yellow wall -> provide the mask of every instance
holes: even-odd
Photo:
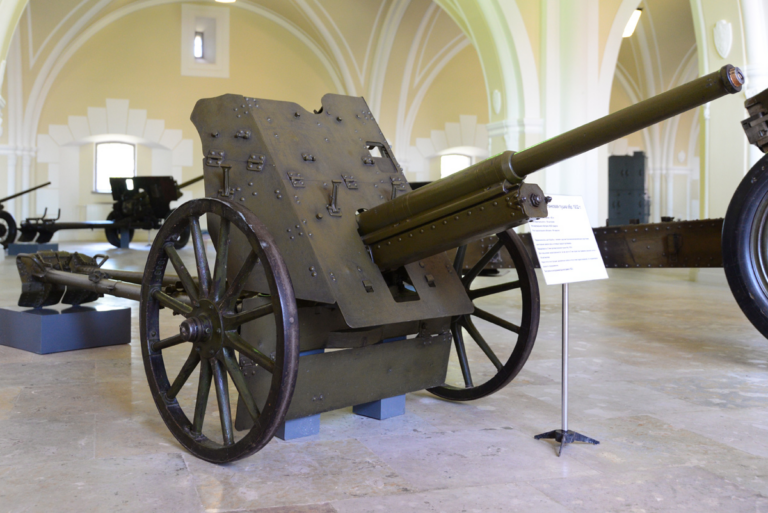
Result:
[[[432,85],[419,110],[411,136],[411,144],[415,144],[416,138],[422,137],[429,138],[432,130],[443,130],[445,122],[458,122],[460,115],[477,115],[479,124],[487,124],[489,112],[482,71],[476,52],[473,46],[469,46],[459,52],[439,74]]]
[[[180,42],[181,6],[177,4],[150,8],[127,16],[114,23],[87,42],[64,67],[48,97],[40,119],[39,132],[47,132],[48,124],[67,124],[69,115],[87,115],[87,107],[103,107],[107,98],[129,99],[131,108],[147,110],[148,118],[165,120],[165,129],[182,129],[184,138],[194,139],[196,160],[203,157],[197,132],[188,119],[197,99],[229,93],[297,102],[309,109],[317,107],[323,94],[335,91],[326,71],[313,59],[308,56],[305,47],[283,29],[257,15],[235,8],[230,18],[230,79],[180,76]],[[201,171],[201,165],[184,169],[184,179],[191,178]]]

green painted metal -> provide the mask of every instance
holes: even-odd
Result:
[[[574,156],[588,151],[726,95],[739,92],[745,79],[740,70],[727,64],[720,70],[648,99],[519,152],[505,152],[448,177],[436,181],[413,192],[359,215],[360,232],[364,235],[391,225],[402,222],[411,217],[506,179],[510,183],[518,183],[529,174]]]

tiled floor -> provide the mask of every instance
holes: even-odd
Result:
[[[138,340],[137,305],[123,299],[103,299],[102,303],[134,307],[132,345],[39,356],[0,346],[0,511],[106,511],[137,512],[252,511],[323,513],[411,511],[423,512],[768,511],[768,342],[746,321],[731,296],[721,270],[700,271],[698,282],[689,281],[689,271],[612,271],[607,281],[571,285],[571,428],[602,441],[599,446],[573,445],[558,459],[551,443],[533,440],[535,434],[559,427],[560,288],[542,285],[542,318],[538,341],[524,370],[510,386],[490,397],[472,403],[450,403],[423,392],[407,394],[406,415],[380,422],[353,415],[350,408],[322,415],[320,434],[288,443],[275,439],[256,456],[220,467],[198,460],[180,447],[160,419],[146,385]],[[113,267],[142,270],[147,247],[136,242],[131,250],[116,250],[102,244],[65,246],[61,249],[110,253]],[[20,288],[12,257],[0,262],[0,306],[14,305]],[[488,308],[507,309],[506,297],[493,297]],[[458,367],[452,361],[449,372],[455,377]]]

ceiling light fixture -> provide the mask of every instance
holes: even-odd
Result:
[[[218,3],[234,3],[237,1],[235,0],[214,0]]]
[[[632,36],[638,23],[642,13],[642,8],[637,8],[632,14],[624,30],[623,34],[623,38],[627,38]]]

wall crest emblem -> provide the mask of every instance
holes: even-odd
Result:
[[[715,47],[720,57],[724,59],[729,56],[732,45],[733,38],[732,29],[732,24],[724,20],[720,20],[715,24],[714,31],[714,41]]]

